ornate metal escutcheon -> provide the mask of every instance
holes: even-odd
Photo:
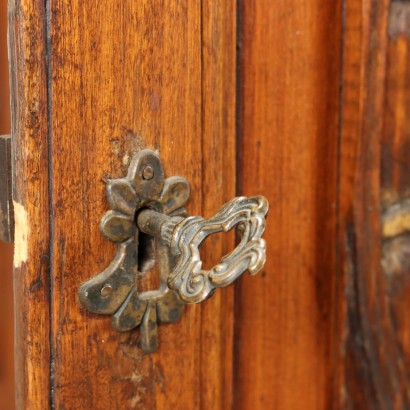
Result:
[[[128,331],[140,325],[141,348],[146,352],[154,352],[158,347],[157,323],[175,323],[181,316],[184,303],[198,303],[204,301],[218,288],[230,285],[247,270],[254,275],[264,266],[266,256],[266,244],[262,238],[268,206],[267,200],[262,196],[234,198],[223,206],[214,216],[208,219],[198,216],[188,217],[184,206],[189,199],[190,191],[189,184],[184,178],[175,176],[165,179],[162,163],[156,152],[144,149],[133,157],[126,177],[109,181],[107,185],[107,197],[110,209],[101,220],[100,229],[105,238],[118,244],[117,255],[105,270],[81,285],[79,291],[80,303],[91,312],[112,315],[113,327],[120,331]],[[239,231],[241,240],[235,249],[221,259],[220,263],[209,270],[202,270],[199,248],[206,237],[218,232],[227,232],[235,227]],[[148,271],[157,262],[160,284],[157,290],[138,292],[138,277]]]

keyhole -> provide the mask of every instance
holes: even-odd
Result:
[[[156,258],[155,240],[153,237],[146,234],[142,232],[139,233],[138,254],[138,271],[141,273],[145,273],[155,266]]]
[[[155,238],[140,231],[139,233],[138,254],[138,268],[139,274],[137,286],[139,292],[158,289],[160,285],[159,276],[159,272],[157,266],[157,254]]]

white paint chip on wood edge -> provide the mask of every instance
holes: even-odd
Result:
[[[14,253],[14,267],[17,268],[27,261],[28,257],[28,244],[29,226],[28,222],[27,213],[25,209],[22,205],[18,203],[13,201],[14,206],[15,228]]]

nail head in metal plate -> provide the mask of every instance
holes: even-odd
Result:
[[[146,180],[151,180],[153,178],[154,174],[154,168],[153,170],[152,166],[149,165],[145,167],[143,171],[143,179]]]

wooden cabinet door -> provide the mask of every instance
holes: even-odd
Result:
[[[410,9],[406,2],[382,0],[249,0],[88,0],[9,0],[9,38],[14,175],[15,249],[14,253],[16,405],[17,409],[354,409],[400,409],[409,407],[409,276],[408,169],[409,105],[408,58]],[[105,190],[107,180],[125,176],[132,157],[146,147],[159,152],[167,174],[185,176],[192,187],[187,209],[191,215],[211,216],[226,202],[237,195],[264,195],[271,204],[266,228],[267,264],[255,278],[245,275],[232,287],[220,290],[204,303],[187,306],[180,321],[159,327],[159,350],[148,355],[139,348],[139,330],[121,333],[112,329],[110,317],[92,314],[80,307],[77,294],[79,285],[105,268],[116,254],[116,245],[104,239],[99,230],[99,221],[108,208]],[[208,265],[235,247],[233,236],[210,236],[200,254]],[[155,288],[155,274],[148,274],[143,286]]]
[[[2,292],[0,299],[0,310],[2,313],[0,319],[0,409],[8,409],[13,407],[14,387],[14,379],[13,374],[14,370],[13,349],[13,245],[0,240],[0,288]],[[7,1],[0,0],[0,135],[10,135],[10,97],[8,77],[7,27]],[[3,159],[0,159],[0,168],[4,169]]]

